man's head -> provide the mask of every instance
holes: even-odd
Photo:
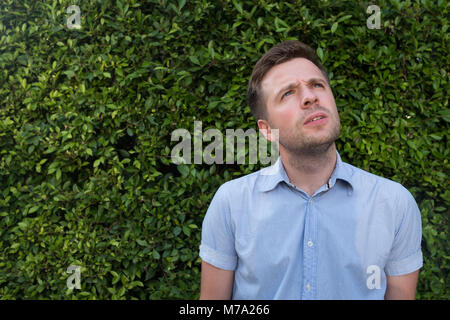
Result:
[[[271,129],[279,129],[280,152],[283,147],[288,152],[296,154],[305,154],[320,153],[328,149],[338,137],[340,130],[340,121],[335,102],[329,83],[328,75],[311,48],[298,41],[290,40],[281,43],[271,49],[256,63],[249,82],[247,98],[253,114],[258,122],[258,128],[267,130],[269,134]],[[309,121],[316,117],[321,118]]]

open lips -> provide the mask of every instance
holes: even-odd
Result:
[[[317,123],[317,124],[325,122],[327,117],[326,116],[325,114],[321,113],[316,113],[310,116],[306,119],[305,124],[310,124],[315,123],[313,124]]]

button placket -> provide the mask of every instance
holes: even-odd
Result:
[[[305,231],[303,241],[303,266],[304,274],[303,272],[304,280],[303,278],[304,283],[303,292],[303,299],[314,299],[315,295],[316,262],[317,256],[316,249],[314,245],[316,232],[316,218],[314,214],[313,206],[315,201],[311,197],[307,202],[306,208],[305,227]]]

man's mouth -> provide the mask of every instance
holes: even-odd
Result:
[[[309,121],[310,122],[316,121],[325,117],[321,116],[317,116],[319,117],[316,117]]]
[[[326,118],[325,114],[319,113],[321,114],[314,114],[309,117],[306,119],[305,124],[316,123],[320,123],[324,121],[320,121]]]

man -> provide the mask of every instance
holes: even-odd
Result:
[[[327,73],[310,47],[298,41],[285,41],[269,50],[256,64],[250,79],[247,96],[250,107],[260,129],[268,140],[274,141],[273,129],[278,129],[280,157],[273,166],[225,183],[217,191],[204,218],[200,251],[202,262],[201,289],[200,299],[414,299],[419,270],[422,265],[420,212],[412,195],[400,184],[364,171],[342,161],[334,145],[340,131],[340,121]]]

